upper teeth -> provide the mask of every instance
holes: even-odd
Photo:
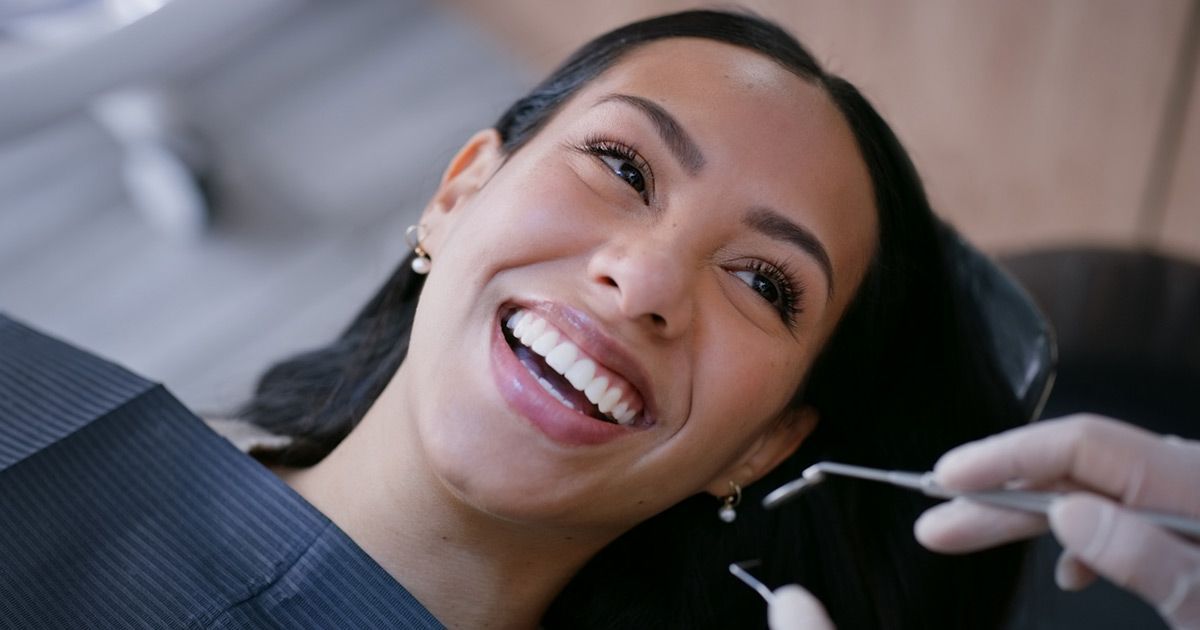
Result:
[[[565,378],[575,389],[584,393],[588,400],[597,406],[601,412],[611,417],[622,425],[630,425],[641,409],[635,400],[630,400],[622,384],[604,375],[598,375],[599,368],[595,362],[545,320],[527,310],[519,310],[507,319],[506,325],[520,342],[537,354],[545,358],[545,363]],[[566,404],[561,395],[556,395],[558,399]]]

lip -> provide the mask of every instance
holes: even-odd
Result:
[[[601,364],[626,380],[636,389],[643,402],[643,420],[641,424],[652,425],[657,417],[655,399],[646,372],[630,352],[604,332],[585,311],[565,305],[547,301],[540,301],[520,307],[532,310],[557,327],[573,343]]]
[[[503,308],[498,311],[492,325],[491,361],[494,378],[506,402],[552,440],[567,446],[598,445],[643,430],[654,424],[655,406],[643,371],[632,357],[598,328],[586,314],[576,309],[550,302],[512,303],[510,305],[534,311],[554,325],[570,340],[595,359],[624,378],[638,390],[643,402],[642,418],[637,424],[629,426],[607,423],[565,407],[541,387],[512,351],[503,335],[501,318],[509,309]]]

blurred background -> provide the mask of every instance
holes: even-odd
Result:
[[[294,0],[0,0],[0,310],[160,381],[198,412],[221,416],[246,398],[258,373],[272,361],[332,338],[407,251],[402,231],[419,213],[457,147],[585,39],[633,19],[697,5],[684,1]],[[1200,0],[760,0],[742,4],[791,28],[827,67],[856,83],[890,122],[912,154],[938,211],[1022,281],[1059,332],[1061,363],[1049,415],[1087,409],[1124,417],[1156,430],[1200,437],[1200,259]],[[1156,627],[1153,613],[1131,598],[1103,585],[1070,597],[1055,593],[1049,568],[1032,567],[1013,627]],[[1043,539],[1035,555],[1044,566],[1053,561],[1054,543]]]

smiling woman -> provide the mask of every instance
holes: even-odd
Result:
[[[850,84],[823,71],[794,39],[767,21],[744,15],[696,10],[632,24],[590,42],[458,152],[421,218],[419,249],[432,260],[427,276],[402,265],[335,343],[272,367],[243,415],[252,423],[289,439],[287,445],[254,453],[346,533],[439,619],[452,627],[744,627],[766,622],[762,604],[724,572],[730,562],[760,557],[767,583],[801,582],[826,603],[834,620],[846,627],[983,627],[999,625],[1019,558],[1012,548],[966,558],[940,558],[919,550],[909,532],[923,500],[855,485],[770,515],[752,507],[764,492],[820,458],[919,470],[951,446],[1024,420],[999,390],[989,357],[970,345],[979,323],[961,314],[942,241],[948,232],[932,215],[915,172],[889,128]],[[746,500],[732,526],[717,519],[717,505],[732,503],[745,489]]]

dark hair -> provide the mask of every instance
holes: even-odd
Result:
[[[954,288],[952,262],[944,244],[950,231],[934,217],[914,167],[889,127],[851,83],[825,72],[799,43],[781,28],[756,16],[716,11],[687,11],[630,24],[588,42],[527,95],[512,105],[496,122],[506,152],[518,151],[578,90],[636,47],[661,39],[696,36],[756,51],[807,81],[824,88],[849,123],[872,180],[880,227],[874,259],[852,304],[810,372],[799,399],[818,408],[822,421],[796,454],[747,491],[736,523],[725,525],[716,518],[717,501],[699,494],[644,522],[602,550],[561,593],[544,618],[545,627],[594,628],[667,627],[746,627],[756,619],[765,626],[764,602],[727,573],[729,562],[761,558],[757,574],[771,586],[798,581],[822,600],[841,628],[997,627],[1002,624],[1020,563],[1020,548],[1011,546],[965,557],[938,556],[919,547],[911,533],[912,522],[930,502],[920,496],[870,484],[830,481],[788,506],[769,513],[757,507],[765,491],[798,476],[807,465],[825,459],[913,470],[927,469],[948,447],[1011,427],[1024,420],[999,378],[990,356],[972,344],[981,325]],[[410,272],[406,260],[333,344],[275,365],[263,377],[243,417],[270,431],[295,437],[292,446],[260,456],[271,463],[306,466],[323,458],[362,417],[404,359],[422,278]]]

